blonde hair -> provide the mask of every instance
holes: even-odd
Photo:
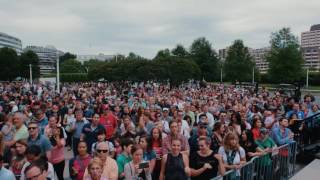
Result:
[[[90,162],[88,166],[88,171],[90,171],[90,170],[93,165],[97,165],[101,167],[102,170],[103,168],[103,162],[98,158],[93,158]]]
[[[230,132],[226,134],[223,140],[223,145],[225,150],[237,150],[235,151],[239,150],[240,145],[239,144],[239,138],[235,133],[231,132]],[[236,144],[235,146],[231,145],[230,141],[232,140],[236,140]]]

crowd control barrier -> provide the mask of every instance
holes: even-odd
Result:
[[[238,170],[230,170],[226,172],[223,176],[219,175],[211,180],[287,180],[293,176],[295,172],[296,153],[297,147],[297,142],[293,142],[273,149],[272,153],[268,153],[262,156],[255,157],[253,158]]]

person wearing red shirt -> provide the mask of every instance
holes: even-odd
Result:
[[[99,123],[105,127],[106,133],[106,140],[110,141],[112,137],[116,132],[117,128],[117,117],[110,111],[108,106],[104,106],[106,107],[103,107],[103,114],[101,115]]]

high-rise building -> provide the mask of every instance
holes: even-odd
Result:
[[[22,52],[22,43],[20,39],[9,35],[4,33],[1,33],[0,31],[0,48],[6,47],[14,49],[17,53],[17,54],[21,54]]]
[[[40,73],[42,75],[50,74],[51,73],[55,73],[56,64],[57,56],[59,56],[63,55],[63,52],[58,50],[53,46],[48,46],[44,47],[38,46],[26,46],[28,47],[24,48],[24,51],[28,51],[30,50],[34,52],[38,55],[39,59]]]
[[[311,26],[310,31],[302,32],[301,35],[301,48],[305,62],[305,68],[309,68],[312,71],[317,71],[317,73],[320,69],[320,24],[315,25]]]
[[[267,73],[269,66],[269,64],[266,59],[266,55],[270,50],[272,48],[268,47],[264,47],[266,48],[251,49],[250,47],[249,52],[250,54],[253,58],[257,68],[258,69],[260,73]]]
[[[93,60],[91,59],[102,61],[109,60],[113,59],[115,55],[106,55],[102,53],[101,53],[97,55],[77,55],[77,60],[81,62],[82,63],[86,61]]]
[[[230,47],[227,47],[223,49],[219,49],[218,54],[221,61],[224,62],[226,59],[229,48]]]

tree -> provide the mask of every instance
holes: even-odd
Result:
[[[38,58],[37,54],[32,51],[25,51],[27,52],[23,52],[20,57],[20,76],[26,78],[30,78],[30,70],[29,66],[31,63],[32,67],[32,75],[33,79],[39,78],[40,76],[39,58]]]
[[[16,51],[10,48],[5,47],[0,49],[0,79],[3,80],[12,80],[17,77],[18,77],[19,73],[19,59],[17,55]]]
[[[159,50],[157,54],[154,59],[166,59],[170,57],[171,55],[170,50],[169,49],[165,49],[163,50]]]
[[[73,59],[68,59],[70,60],[67,60],[60,64],[60,72],[63,73],[67,74],[74,73],[72,74],[77,73],[86,73],[86,69],[82,66],[81,62],[78,61]]]
[[[203,37],[201,38],[195,39],[190,48],[190,54],[192,59],[197,63],[201,70],[201,76],[207,80],[211,81],[215,80],[219,78],[219,73],[220,71],[218,70],[219,64],[219,60],[216,53],[212,48],[212,46],[210,42]]]
[[[178,44],[174,49],[173,48],[171,52],[172,54],[173,55],[179,57],[187,57],[189,53],[188,52],[183,46],[183,45]]]
[[[271,51],[267,54],[266,58],[269,63],[269,67],[268,74],[271,80],[271,81],[281,83],[279,82],[290,83],[300,80],[303,76],[303,71],[302,66],[304,62],[302,54],[299,47],[298,38],[291,33],[290,28],[284,28],[276,32],[272,33],[270,42],[271,46]]]
[[[251,56],[247,47],[245,47],[242,40],[235,40],[232,46],[230,46],[229,50],[228,50],[226,59],[224,65],[224,70],[226,78],[231,81],[234,82],[237,80],[242,81],[250,81],[252,74],[252,69],[254,68],[255,64],[252,57]]]
[[[72,54],[68,52],[63,55],[59,57],[60,63],[62,63],[67,60],[71,59],[75,59],[78,57],[74,54]]]

